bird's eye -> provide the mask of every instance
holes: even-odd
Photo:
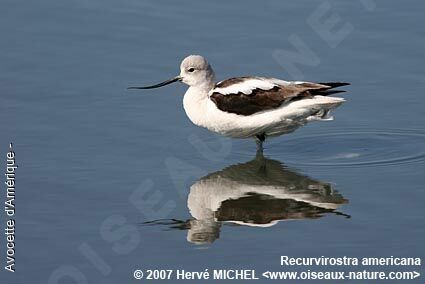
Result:
[[[195,69],[194,68],[190,68],[186,71],[190,72],[194,72]]]

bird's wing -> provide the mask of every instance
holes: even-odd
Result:
[[[294,100],[314,96],[314,92],[330,90],[332,86],[308,82],[291,82],[273,78],[257,77],[239,77],[225,80],[218,83],[209,93],[209,98],[216,104],[217,108],[225,112],[234,113],[241,115],[250,115],[259,112],[273,109],[278,107],[284,103]]]

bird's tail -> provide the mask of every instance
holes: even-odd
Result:
[[[344,86],[350,85],[350,83],[342,82],[323,82],[318,84],[329,86],[330,88],[331,89],[339,87]]]
[[[342,82],[322,82],[318,84],[327,86],[328,88],[323,89],[311,90],[310,93],[311,91],[313,95],[319,95],[326,96],[335,94],[340,93],[347,92],[344,90],[334,90],[334,88],[338,88],[338,87],[350,85],[350,83]]]

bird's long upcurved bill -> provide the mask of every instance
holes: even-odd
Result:
[[[179,76],[177,76],[173,78],[157,84],[149,86],[139,87],[129,87],[126,89],[149,89],[158,88],[175,82],[180,81],[181,81],[182,78]]]

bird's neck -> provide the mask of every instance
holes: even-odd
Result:
[[[190,87],[193,88],[197,90],[198,92],[203,93],[207,93],[214,88],[216,83],[215,74],[213,70],[209,65],[208,68],[208,69],[206,73],[205,72],[205,77],[201,80],[203,81],[198,81],[198,84]]]
[[[201,93],[207,93],[214,88],[216,83],[215,76],[214,72],[211,70],[212,71],[208,74],[203,82],[194,86],[189,87],[192,88],[195,90],[196,90]]]
[[[196,125],[201,126],[205,126],[207,113],[208,93],[212,89],[205,86],[191,86],[186,92],[183,99],[183,105],[186,113],[190,120]]]
[[[210,67],[210,71],[207,74],[205,80],[200,84],[195,85],[190,87],[185,94],[183,101],[184,108],[186,113],[189,118],[194,124],[199,126],[206,127],[207,125],[208,109],[209,93],[214,87],[216,83],[214,71]]]

